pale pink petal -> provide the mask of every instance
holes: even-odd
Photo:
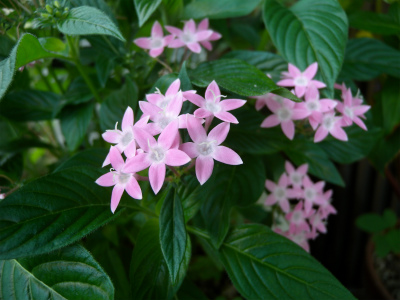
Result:
[[[187,163],[191,160],[189,156],[183,151],[176,149],[169,149],[166,154],[165,161],[164,161],[166,165],[173,166],[181,166]]]
[[[309,177],[307,176],[306,175],[303,179],[303,186],[306,188],[313,186],[313,184]]]
[[[134,127],[133,130],[133,131],[136,141],[139,145],[144,151],[149,152],[149,145],[152,149],[153,148],[158,145],[157,144],[156,139],[155,141],[154,137],[144,130],[143,129]]]
[[[109,153],[108,153],[102,165],[102,167],[103,167],[110,164],[111,162],[110,163]]]
[[[326,84],[320,81],[314,80],[313,80],[308,84],[313,85],[319,89],[327,87],[326,86]]]
[[[206,40],[212,35],[213,31],[211,30],[203,30],[205,31],[200,31],[195,34],[195,36],[196,40],[200,42]]]
[[[273,194],[271,194],[267,196],[265,203],[267,205],[274,205],[277,201],[277,200]]]
[[[178,120],[174,120],[167,125],[161,133],[158,139],[158,145],[165,149],[165,150],[170,149],[171,146],[178,133]]]
[[[353,110],[354,114],[356,115],[360,115],[366,113],[371,107],[367,105],[360,105],[362,106],[355,107]]]
[[[278,185],[281,187],[285,187],[287,186],[289,182],[288,183],[288,178],[286,174],[284,173],[283,173],[280,178],[278,182]]]
[[[108,130],[102,134],[103,139],[107,142],[115,144],[120,142],[119,141],[122,135],[122,132],[119,130]]]
[[[162,109],[155,105],[151,103],[144,101],[139,101],[139,106],[145,116],[150,116],[150,119],[154,121],[155,120],[158,118],[162,111]]]
[[[213,31],[212,35],[207,39],[210,41],[214,41],[220,39],[222,36],[220,33]]]
[[[214,159],[220,162],[231,165],[239,165],[243,163],[242,159],[240,157],[236,152],[231,149],[224,146],[217,146],[213,154],[212,155]]]
[[[291,118],[293,119],[291,120],[298,120],[307,118],[310,114],[306,109],[293,109]]]
[[[146,96],[145,96],[148,102],[153,103],[151,104],[157,105],[157,103],[161,102],[164,98],[165,97],[157,93],[152,93],[154,94],[146,94]]]
[[[205,97],[206,100],[212,100],[210,101],[220,102],[220,97],[219,97],[221,94],[220,89],[214,79],[208,86],[206,90]]]
[[[289,73],[292,77],[295,77],[301,75],[301,71],[295,66],[289,63],[288,65],[288,69]]]
[[[139,199],[138,200],[142,199],[142,192],[140,187],[136,179],[137,178],[132,177],[125,187],[125,189],[130,196],[135,199]]]
[[[282,109],[282,104],[272,99],[268,99],[266,100],[266,104],[268,108],[268,109],[274,113],[276,113],[281,107]]]
[[[366,131],[367,131],[367,127],[366,126],[361,119],[356,116],[353,120],[355,124],[356,124],[361,128]]]
[[[228,111],[239,108],[239,107],[243,106],[246,102],[245,100],[233,99],[228,99],[220,102],[221,107],[224,111]]]
[[[320,122],[322,118],[322,115],[319,121],[315,120],[314,118],[310,116],[309,121],[310,124],[313,129],[313,130],[317,130],[316,129],[320,123]]]
[[[114,213],[119,203],[121,198],[124,191],[124,186],[119,184],[116,184],[113,189],[112,191],[111,202],[111,209],[112,213]]]
[[[214,160],[210,157],[199,156],[196,160],[196,165],[195,169],[196,173],[196,176],[200,184],[203,185],[210,177],[212,173],[214,165]]]
[[[237,124],[239,123],[235,116],[234,116],[230,113],[229,112],[225,112],[221,111],[222,112],[215,113],[214,116],[219,119],[226,122]]]
[[[314,186],[315,189],[321,192],[322,192],[323,189],[325,185],[325,182],[324,181],[321,181],[317,182]]]
[[[220,145],[226,138],[229,132],[230,128],[230,123],[223,122],[215,127],[211,130],[208,136],[209,140],[213,140],[217,141],[217,145]]]
[[[305,200],[304,203],[305,204],[304,207],[305,213],[308,214],[311,210],[312,206],[312,202],[308,200]]]
[[[308,169],[308,164],[304,164],[300,166],[299,166],[297,170],[298,173],[302,175],[305,175],[307,173]]]
[[[201,123],[200,119],[198,119],[192,116],[188,115],[187,118],[187,126],[188,132],[191,138],[194,142],[198,143],[202,142],[206,140],[207,136],[206,132]]]
[[[172,40],[168,45],[169,48],[179,48],[185,46],[185,43],[179,39],[174,39],[176,40]]]
[[[167,96],[172,96],[177,94],[180,88],[181,83],[179,78],[172,82],[172,83],[168,88],[165,94]]]
[[[304,86],[295,86],[295,92],[297,97],[300,97],[304,96],[306,89],[306,87]]]
[[[134,40],[134,43],[141,48],[146,49],[151,49],[151,40],[152,42],[151,38],[139,38]]]
[[[183,30],[186,33],[193,33],[193,35],[196,31],[196,25],[193,19],[188,20],[190,21],[185,22],[185,24]]]
[[[163,50],[164,52],[164,47],[160,47],[162,48],[151,49],[149,52],[149,55],[152,57],[157,57],[162,54]]]
[[[320,142],[321,141],[327,137],[328,133],[329,133],[327,129],[326,129],[322,126],[320,126],[317,130],[314,137],[314,143]]]
[[[318,64],[316,61],[309,66],[307,68],[303,73],[303,74],[307,79],[311,80],[316,74],[318,70]]]
[[[155,21],[155,22],[152,27],[151,34],[152,38],[159,38],[163,37],[163,30],[161,26],[158,21]]]
[[[212,44],[208,41],[201,41],[200,44],[206,49],[210,51],[212,50]]]
[[[201,51],[201,47],[199,43],[197,42],[192,42],[185,45],[193,52],[196,53],[200,53]]]
[[[281,199],[279,203],[280,207],[282,208],[283,212],[288,213],[290,210],[290,205],[288,199]]]
[[[112,146],[110,149],[109,156],[111,164],[114,169],[118,171],[122,169],[125,163],[120,153],[117,148]]]
[[[194,112],[194,116],[197,118],[206,118],[212,116],[213,114],[209,111],[203,108],[200,108],[195,111]]]
[[[164,26],[166,30],[170,32],[172,34],[176,36],[178,36],[184,33],[183,32],[183,31],[175,27],[171,26]]]
[[[142,129],[146,130],[148,124],[147,124],[149,120],[149,116],[142,115],[140,119],[134,124],[134,127],[142,128]]]
[[[133,157],[127,159],[126,165],[122,170],[126,173],[135,173],[143,170],[149,167],[151,163],[149,159],[148,158],[148,154],[146,153],[137,153],[137,155]]]
[[[319,93],[318,89],[314,86],[310,86],[307,90],[305,94],[305,97],[306,101],[311,101],[320,99],[319,98]]]
[[[334,126],[330,132],[332,136],[333,136],[337,139],[344,141],[348,141],[348,138],[346,132],[339,126]]]
[[[281,122],[281,127],[284,134],[291,140],[294,138],[295,131],[295,127],[293,121],[288,120],[290,121]]]
[[[166,108],[166,111],[171,113],[176,116],[178,116],[181,111],[183,102],[182,92],[178,92],[174,98],[169,102]]]
[[[136,141],[134,140],[132,140],[126,147],[124,150],[124,154],[125,154],[127,158],[130,158],[136,155]]]
[[[149,169],[149,178],[150,184],[155,194],[157,194],[161,188],[165,179],[166,168],[164,163],[160,163],[158,164],[152,164]]]
[[[173,41],[174,37],[174,35],[168,35],[164,37],[162,41],[163,41],[163,47],[169,46],[169,44]]]
[[[179,149],[185,152],[190,158],[194,158],[198,156],[199,154],[199,153],[197,149],[196,144],[192,142],[186,142],[188,143],[184,143],[179,146]]]
[[[202,20],[198,25],[198,31],[205,30],[207,30],[209,26],[209,22],[208,18],[206,18]]]
[[[185,98],[195,105],[199,107],[203,107],[204,103],[205,103],[205,99],[199,95],[197,94],[189,94],[185,93],[184,96]]]
[[[294,81],[293,79],[284,79],[279,81],[278,80],[277,85],[280,86],[287,87],[291,87],[295,86]]]
[[[260,99],[260,98],[256,100],[255,107],[257,111],[261,110],[266,104],[267,103],[263,100],[265,99]]]
[[[131,107],[128,106],[125,112],[122,120],[122,124],[121,126],[123,131],[126,131],[129,127],[133,125],[134,119],[133,111]]]
[[[276,115],[270,115],[262,122],[261,127],[266,128],[268,128],[276,126],[281,123],[280,122],[280,121]]]
[[[115,173],[109,172],[99,177],[95,182],[95,183],[101,186],[107,187],[115,185],[116,182],[114,180],[114,174]]]
[[[320,111],[323,112],[327,112],[334,109],[337,105],[337,102],[335,100],[327,99],[321,99],[319,103],[320,103]]]
[[[273,181],[267,180],[266,181],[265,186],[269,191],[273,192],[275,190],[276,186],[276,185]]]
[[[285,169],[288,174],[290,174],[296,171],[295,170],[295,169],[293,165],[288,161],[286,161],[285,164]]]

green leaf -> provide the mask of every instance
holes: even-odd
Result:
[[[263,95],[270,92],[283,95],[294,101],[301,101],[286,89],[279,87],[269,78],[263,73],[255,67],[237,59],[222,59],[200,64],[196,69],[191,72],[192,83],[201,87],[207,87],[214,79],[218,85],[227,90],[243,96],[252,96]]]
[[[393,20],[389,15],[379,14],[373,12],[367,11],[357,11],[350,15],[349,18],[350,27],[358,29],[367,31],[373,33],[384,35],[393,35],[400,34],[400,24]]]
[[[115,64],[114,60],[109,57],[100,54],[96,60],[95,65],[99,82],[102,88],[104,88],[111,73],[111,72],[115,66]]]
[[[371,213],[360,216],[356,219],[356,223],[357,227],[369,233],[378,233],[395,226],[397,221],[397,218],[393,211],[386,209],[382,217],[375,213]]]
[[[102,163],[107,155],[108,151],[102,148],[101,149],[97,148],[93,148],[81,151],[74,155],[66,161],[59,165],[53,172],[57,172],[73,167],[88,167],[97,168],[101,167]]]
[[[233,230],[220,248],[221,259],[227,271],[230,278],[238,291],[245,297],[251,299],[355,299],[350,292],[343,287],[337,279],[309,254],[288,239],[273,232],[267,227],[260,225],[246,225]]]
[[[155,93],[157,87],[161,92],[161,93],[165,94],[166,91],[173,81],[177,79],[178,78],[178,74],[174,73],[169,73],[171,74],[167,74],[161,77],[157,80],[149,91],[148,93]]]
[[[249,0],[245,1],[239,0],[220,0],[216,1],[212,0],[197,0],[186,5],[184,12],[183,19],[191,19],[189,18],[198,19],[206,18],[213,19],[221,19],[238,17],[248,15],[258,6],[261,1],[259,0]]]
[[[139,21],[139,27],[140,27],[145,23],[158,7],[160,4],[162,0],[133,0],[138,17]]]
[[[345,77],[361,81],[368,81],[378,76],[383,73],[391,75],[397,78],[400,78],[400,64],[398,63],[400,59],[400,51],[397,50],[389,46],[378,40],[369,38],[361,38],[359,39],[353,39],[349,40],[346,49],[346,55],[342,71],[345,75]]]
[[[83,167],[79,166],[69,168],[40,178],[25,185],[0,202],[0,259],[8,259],[41,254],[60,248],[75,242],[99,227],[110,221],[115,217],[110,210],[111,189],[98,186],[94,181],[102,175],[98,168]]]
[[[190,237],[187,235],[187,240],[185,254],[184,258],[181,263],[177,280],[173,285],[169,275],[168,268],[163,256],[159,240],[159,224],[157,219],[151,219],[144,225],[139,234],[132,256],[130,279],[133,297],[135,300],[146,299],[171,299],[179,288],[185,276],[190,259],[191,253],[191,246]]]
[[[385,84],[380,99],[378,100],[382,106],[382,112],[383,126],[386,134],[391,133],[394,129],[396,127],[400,124],[400,87],[398,79],[390,78]]]
[[[181,263],[184,257],[186,249],[187,236],[184,217],[181,200],[178,194],[174,188],[170,188],[163,203],[161,210],[159,223],[160,229],[160,242],[162,253],[167,264],[172,283],[174,284],[178,277]]]
[[[62,100],[67,104],[78,104],[87,102],[92,99],[93,99],[93,95],[91,91],[86,83],[83,78],[79,76],[74,79],[69,86],[67,92],[62,96]]]
[[[50,92],[34,90],[25,90],[21,91],[9,92],[4,98],[3,102],[0,103],[0,111],[2,115],[10,120],[20,122],[49,120],[54,118],[60,108],[60,98],[57,94]]]
[[[183,91],[192,90],[193,88],[189,77],[187,72],[186,65],[186,61],[185,61],[182,66],[178,77],[180,79],[181,83],[181,90]]]
[[[109,35],[121,40],[125,42],[125,40],[118,28],[113,22],[105,13],[98,9],[93,7],[87,6],[79,6],[71,9],[67,17],[64,19],[57,22],[57,28],[63,33],[67,35]]]
[[[1,61],[0,64],[0,99],[2,98],[10,85],[16,70],[30,62],[40,59],[49,57],[64,58],[68,58],[60,54],[57,54],[46,49],[43,45],[47,44],[49,40],[39,40],[34,36],[28,33],[24,33],[21,37],[17,43],[12,50],[8,58]]]
[[[318,62],[319,70],[316,79],[321,80],[328,85],[326,86],[332,95],[333,92],[333,86],[338,75],[343,61],[348,31],[347,17],[340,5],[339,1],[323,0],[303,0],[296,3],[289,10],[276,0],[266,0],[263,13],[264,22],[273,42],[281,55],[289,62],[293,64],[302,70],[314,62]]]
[[[208,300],[208,299],[200,289],[191,281],[187,278],[186,277],[183,283],[177,294],[177,298],[179,299],[190,300]]]
[[[62,111],[60,116],[61,126],[62,132],[66,140],[67,146],[69,151],[73,152],[79,147],[83,140],[85,136],[93,114],[94,102],[88,102],[83,104],[75,105],[71,105],[64,107]]]
[[[111,8],[107,4],[104,0],[70,0],[72,7],[87,6],[89,6],[97,8],[103,12],[106,13],[109,18],[117,25],[117,21],[113,12]]]
[[[204,199],[202,195],[206,192],[203,186],[201,186],[195,176],[186,176],[185,181],[180,184],[177,191],[181,200],[184,213],[185,222],[187,222],[194,217],[199,210],[202,204]]]
[[[0,274],[2,274],[2,281],[0,284],[0,299],[30,299],[34,300],[51,299],[83,299],[81,300],[100,299],[109,300],[114,299],[114,288],[110,279],[100,266],[86,249],[79,245],[73,245],[58,251],[38,256],[16,260],[4,260],[0,261]]]
[[[309,173],[323,180],[340,186],[344,186],[344,182],[336,168],[334,164],[329,160],[328,156],[325,152],[319,145],[307,140],[295,139],[288,146],[284,151],[288,156],[296,165],[300,165],[306,163],[309,165]]]
[[[112,92],[105,100],[101,105],[100,112],[100,126],[103,131],[114,128],[117,121],[121,124],[125,111],[129,105],[135,112],[137,106],[138,100],[138,88],[136,84],[127,76],[124,86],[120,90]]]

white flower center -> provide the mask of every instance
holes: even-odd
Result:
[[[124,173],[121,172],[117,174],[118,178],[118,182],[121,184],[125,184],[128,183],[132,176],[132,174]]]
[[[213,140],[211,141],[207,141],[197,144],[197,149],[200,154],[204,156],[208,156],[210,154],[214,152],[215,148],[214,143],[217,142]]]
[[[305,236],[302,234],[297,234],[291,237],[292,241],[299,245],[303,243],[305,239]]]
[[[315,196],[316,196],[316,192],[314,188],[306,188],[305,191],[305,198],[309,200],[314,200]]]
[[[276,187],[274,191],[274,196],[279,200],[286,198],[286,190],[284,188],[280,187]]]
[[[163,116],[158,122],[159,126],[163,129],[169,124],[171,123],[172,119],[172,118],[167,116]]]
[[[333,127],[335,122],[334,121],[334,116],[328,115],[329,116],[325,116],[323,120],[323,125],[327,130],[331,130]]]
[[[294,185],[298,185],[301,184],[302,175],[298,173],[295,172],[291,174],[290,177],[291,180]]]
[[[165,109],[167,107],[171,100],[171,97],[169,96],[165,96],[161,102],[160,102],[158,106],[163,109]]]
[[[299,211],[295,211],[294,213],[293,211],[292,220],[293,222],[297,224],[299,224],[302,220],[302,213]]]
[[[155,49],[157,48],[161,48],[163,46],[163,42],[162,39],[158,38],[154,38],[153,40],[152,38],[151,44],[151,48]]]
[[[294,79],[295,86],[307,86],[308,84],[308,79],[302,76],[299,76]]]
[[[184,32],[182,36],[181,35],[181,40],[186,44],[190,43],[195,42],[193,34],[185,32]]]
[[[220,105],[221,104],[210,101],[206,101],[205,108],[209,111],[213,113],[218,113],[221,109]]]
[[[283,104],[283,100],[284,98],[278,95],[273,95],[272,99],[277,102],[281,104]]]
[[[345,107],[344,110],[344,114],[351,118],[352,119],[354,115],[353,110],[351,107]]]
[[[158,163],[163,161],[165,157],[165,150],[160,147],[156,147],[154,148],[150,148],[150,159],[154,162]]]
[[[281,121],[286,121],[290,120],[292,113],[288,108],[284,107],[283,107],[279,109],[277,113],[278,119]]]
[[[133,139],[134,138],[132,133],[130,132],[126,132],[121,139],[121,142],[124,147],[128,145]]]
[[[306,106],[309,111],[315,111],[319,109],[319,103],[317,101],[313,101],[312,102],[308,102],[307,101]]]

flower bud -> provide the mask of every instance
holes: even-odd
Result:
[[[47,4],[45,7],[47,11],[51,14],[53,12],[53,8],[49,5]]]
[[[54,5],[56,8],[60,8],[61,6],[59,2],[60,1],[54,1]]]
[[[42,13],[40,14],[42,18],[47,19],[49,19],[51,15],[47,13]]]
[[[60,18],[62,14],[60,14],[62,13],[58,10],[55,11],[55,16],[59,18]]]

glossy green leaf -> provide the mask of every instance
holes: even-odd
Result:
[[[14,121],[23,122],[32,121],[49,120],[54,118],[60,108],[60,98],[57,94],[50,92],[34,90],[25,90],[21,91],[17,91],[8,93],[0,104],[0,114],[10,120]]]
[[[96,60],[95,65],[98,79],[101,86],[103,88],[105,87],[108,79],[109,79],[111,72],[115,66],[115,63],[113,59],[104,55],[99,55],[97,59]]]
[[[273,42],[281,55],[289,62],[295,65],[301,70],[305,70],[307,66],[318,61],[319,70],[316,78],[326,83],[329,90],[333,93],[333,86],[338,75],[343,61],[348,31],[348,24],[346,15],[338,1],[326,0],[303,0],[296,3],[289,9],[285,7],[278,0],[265,0],[263,15],[264,22]]]
[[[34,35],[27,33],[23,34],[17,43],[12,50],[8,58],[0,61],[0,99],[2,98],[10,85],[14,76],[16,70],[30,62],[40,59],[49,57],[66,58],[65,56],[49,51],[42,45],[47,43],[46,39],[42,40],[38,40]]]
[[[185,180],[179,185],[178,189],[178,193],[181,200],[184,213],[185,222],[187,222],[194,217],[199,210],[202,204],[204,199],[203,195],[206,193],[206,189],[202,186],[200,184],[195,176],[185,176]]]
[[[397,78],[400,78],[400,64],[398,63],[400,59],[400,51],[397,50],[389,46],[378,40],[369,38],[362,38],[356,39],[349,40],[346,49],[346,54],[342,72],[347,77],[361,81],[368,81],[378,76],[383,73],[391,75]]]
[[[163,0],[133,0],[138,17],[139,21],[139,25],[140,27],[145,23],[158,7],[162,1]]]
[[[213,19],[220,19],[237,17],[244,16],[249,14],[258,6],[261,1],[259,0],[249,0],[245,1],[239,0],[220,0],[216,1],[212,0],[198,0],[187,4],[184,10],[184,14],[183,19],[191,19],[189,18],[198,19],[206,18]]]
[[[170,278],[167,265],[162,254],[159,238],[159,225],[158,220],[152,219],[145,223],[139,234],[132,256],[130,279],[133,297],[138,300],[143,299],[171,299],[179,288],[182,282],[185,277],[191,254],[191,246],[190,237],[187,235],[187,240],[185,254],[179,270],[177,281],[173,284]]]
[[[85,167],[100,168],[104,160],[108,153],[108,150],[101,148],[102,149],[96,148],[91,148],[77,153],[67,160],[59,165],[53,172],[56,172],[67,169],[73,167]]]
[[[200,289],[191,281],[187,278],[186,277],[183,283],[177,294],[177,298],[179,299],[190,300],[208,300],[208,299]]]
[[[193,88],[189,77],[187,71],[186,64],[186,60],[182,65],[178,78],[180,79],[181,83],[181,90],[183,91],[192,90]]]
[[[365,214],[360,216],[356,219],[356,223],[357,227],[369,233],[377,233],[393,227],[396,225],[397,219],[396,215],[391,209],[386,209],[382,216],[378,214],[374,213]]]
[[[186,248],[187,236],[184,217],[181,200],[175,188],[170,188],[165,198],[162,206],[159,220],[160,232],[160,244],[163,255],[168,267],[169,273],[171,277],[171,281],[175,283],[179,274],[180,266],[185,254]]]
[[[201,87],[207,87],[214,79],[220,87],[227,90],[243,96],[253,96],[262,95],[270,92],[284,96],[295,101],[301,101],[286,89],[279,87],[269,78],[263,73],[255,67],[241,60],[235,59],[222,59],[203,63],[191,72],[192,83]]]
[[[381,95],[379,101],[382,107],[382,113],[383,125],[384,129],[387,134],[391,133],[395,127],[399,126],[400,122],[400,85],[398,79],[391,78],[386,82]]]
[[[58,21],[57,28],[63,33],[67,35],[109,35],[121,40],[121,41],[125,41],[117,26],[113,22],[105,13],[98,9],[94,7],[86,6],[80,6],[71,9],[68,15],[65,19]]]
[[[314,175],[320,179],[340,186],[344,186],[344,182],[334,164],[329,160],[328,156],[325,152],[319,145],[307,140],[295,139],[288,146],[284,151],[293,162],[297,165],[308,163],[309,167],[308,172],[313,175]]]
[[[64,107],[62,111],[60,116],[61,126],[62,132],[65,138],[68,149],[72,152],[76,150],[82,142],[85,136],[93,114],[93,110],[94,106],[93,102],[82,103],[84,104],[75,105],[71,105]]]
[[[384,35],[393,35],[400,34],[400,25],[395,21],[388,15],[383,14],[379,14],[369,11],[357,11],[349,16],[349,21],[350,27],[356,28],[358,29],[367,31],[373,33]]]
[[[72,6],[72,7],[87,6],[95,7],[96,8],[107,14],[108,17],[117,25],[117,21],[113,12],[111,8],[107,4],[104,0],[69,0]]]
[[[78,104],[87,102],[92,99],[93,99],[93,95],[88,86],[82,77],[79,76],[72,81],[68,88],[68,89],[64,95],[62,95],[62,100],[67,104]],[[94,79],[93,76],[92,79]]]
[[[232,231],[220,248],[221,259],[236,289],[247,299],[355,299],[349,291],[341,285],[339,281],[314,258],[297,245],[284,237],[273,232],[267,227],[260,225],[245,225]]]
[[[137,106],[138,100],[138,88],[136,84],[127,76],[124,86],[120,90],[112,92],[105,100],[101,105],[100,112],[100,126],[103,131],[114,128],[116,123],[122,124],[122,119],[127,108],[129,106],[135,111]]]
[[[0,282],[0,299],[36,300],[49,299],[57,299],[110,300],[114,299],[114,288],[110,279],[100,266],[86,249],[79,245],[73,245],[54,252],[43,255],[21,259],[3,260],[0,261],[0,272],[2,280]]]

